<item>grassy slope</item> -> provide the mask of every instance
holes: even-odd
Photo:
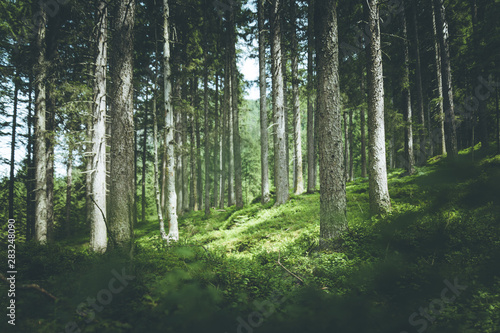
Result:
[[[18,250],[21,258],[20,278],[37,281],[62,299],[56,305],[32,291],[24,291],[19,298],[19,316],[27,319],[19,323],[25,331],[52,332],[73,319],[84,332],[160,331],[165,332],[231,332],[256,330],[260,332],[418,332],[500,332],[500,284],[498,263],[500,259],[500,156],[469,165],[467,154],[461,163],[452,167],[435,160],[429,166],[418,168],[417,175],[402,177],[400,169],[389,174],[389,187],[394,210],[387,216],[370,218],[368,212],[368,179],[358,179],[347,186],[349,231],[344,235],[341,252],[317,251],[319,228],[319,194],[295,196],[286,204],[277,208],[255,203],[241,210],[212,211],[210,218],[204,220],[202,212],[190,212],[180,219],[181,243],[168,248],[160,241],[155,221],[136,229],[137,250],[133,264],[112,253],[102,257],[91,256],[72,246],[57,246],[41,249],[33,245]],[[119,272],[123,267],[134,272],[135,280],[96,316],[96,321],[87,324],[84,317],[74,315],[74,309],[89,296],[93,297],[109,283],[113,266]],[[466,286],[451,303],[440,303],[441,293],[446,286],[444,280]],[[425,315],[431,301],[439,313]],[[413,325],[408,321],[414,311]],[[277,264],[278,258],[285,268]]]

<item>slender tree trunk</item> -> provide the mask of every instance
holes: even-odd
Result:
[[[197,112],[194,108],[195,104],[195,99],[194,78],[191,84],[191,103],[193,107],[193,114],[190,114],[188,120],[189,124],[190,144],[190,171],[191,177],[190,186],[189,209],[192,210],[197,210],[197,206],[196,189],[197,189],[196,182],[197,178],[196,177],[196,166],[195,147],[196,143],[194,130],[195,132],[194,112]]]
[[[183,199],[182,210],[186,212],[189,208],[189,202],[190,198],[188,184],[189,184],[189,180],[187,147],[187,128],[188,124],[187,119],[187,113],[185,109],[181,113],[181,125],[182,131],[181,129],[182,142],[183,146],[181,148],[182,173]],[[183,95],[180,91],[180,97]],[[184,89],[184,92],[187,93],[186,89]]]
[[[402,85],[403,112],[404,130],[404,134],[405,168],[409,175],[413,175],[415,171],[414,167],[415,163],[413,144],[412,106],[410,86],[409,63],[409,45],[407,33],[407,23],[404,9],[401,14],[402,18],[404,46],[404,71]]]
[[[71,207],[72,185],[72,176],[73,156],[72,147],[70,147],[69,150],[66,173],[67,173],[66,192],[65,222],[64,229],[65,236],[68,237],[70,236],[71,220]]]
[[[365,131],[366,127],[365,112],[365,108],[361,106],[360,111],[360,125],[361,131],[360,129],[361,141],[361,177],[367,177],[367,171],[366,148],[366,136]],[[366,96],[365,89],[365,83],[363,66],[361,66],[361,74],[360,87],[363,98]]]
[[[338,69],[338,35],[337,28],[336,3],[332,1],[316,2],[315,30],[317,38],[318,98],[318,115],[319,127],[318,132],[320,176],[320,246],[325,247],[333,245],[333,241],[347,229],[346,200],[346,194],[344,168],[344,158],[342,150],[342,137],[341,133],[342,127],[340,103],[340,95]]]
[[[436,79],[438,91],[438,110],[440,142],[440,154],[444,155],[447,153],[446,149],[444,120],[445,120],[443,101],[443,86],[441,64],[441,52],[438,39],[436,23],[436,13],[433,1],[431,1],[432,11],[432,18],[434,42],[435,59],[436,73]]]
[[[445,15],[444,0],[434,0],[436,12],[436,21],[441,53],[441,64],[443,83],[443,106],[445,113],[445,119],[446,149],[450,158],[455,160],[458,155],[454,107],[453,96],[452,79],[449,46],[448,25],[446,21]]]
[[[266,102],[267,94],[266,73],[265,68],[266,64],[265,53],[264,18],[264,0],[258,0],[258,25],[259,59],[259,77],[260,99],[260,127],[261,159],[261,203],[264,204],[268,203],[270,199],[269,178],[269,169],[268,162],[269,157],[268,134],[267,104]]]
[[[156,110],[156,84],[155,89],[153,93],[153,104],[154,102],[153,111],[153,132],[154,154],[154,177],[155,199],[159,224],[160,234],[163,240],[168,240],[167,234],[166,234],[163,216],[163,212],[162,203],[160,195],[159,183],[158,158],[158,128]]]
[[[228,150],[227,142],[228,140],[228,133],[227,124],[229,99],[229,86],[227,68],[227,60],[224,73],[224,101],[223,99],[224,104],[222,107],[223,117],[221,127],[222,127],[221,140],[221,160],[220,158],[221,171],[220,199],[219,209],[224,209],[224,201],[226,185],[227,172]]]
[[[217,207],[219,201],[218,197],[219,191],[219,171],[220,165],[218,165],[219,160],[220,148],[220,139],[219,110],[219,76],[217,71],[215,77],[215,81],[214,116],[215,120],[214,139],[214,144],[213,148],[214,152],[213,159],[213,207]]]
[[[238,77],[238,71],[236,63],[236,45],[237,41],[234,13],[234,8],[230,12],[230,23],[229,21],[231,32],[230,31],[231,41],[230,45],[231,53],[231,66],[232,110],[233,147],[234,157],[234,192],[236,208],[243,208],[244,204],[243,202],[242,175],[241,141],[239,129],[239,99],[238,92],[239,88]]]
[[[209,130],[208,125],[209,127],[208,94],[208,66],[207,51],[205,48],[204,62],[205,60],[204,83],[204,139],[205,176],[205,198],[204,207],[205,217],[208,217],[210,214],[210,180],[209,165],[210,159]]]
[[[416,99],[417,115],[419,122],[419,150],[417,163],[420,165],[425,165],[427,158],[426,144],[425,125],[425,116],[422,85],[421,71],[420,50],[420,46],[418,30],[417,13],[417,4],[415,0],[411,0],[411,9],[413,16],[412,24],[413,28],[414,40],[414,48],[416,67],[415,77],[416,93]]]
[[[343,112],[342,115],[343,115],[344,133],[344,173],[345,181],[348,181],[349,177],[349,165],[348,167],[349,159],[349,131],[348,122],[347,118],[348,114],[347,112]],[[342,129],[342,124],[341,127]]]
[[[349,140],[349,176],[348,180],[353,182],[354,178],[354,168],[353,170],[354,162],[354,139],[353,134],[354,130],[353,119],[353,111],[352,107],[349,111],[349,129],[350,129],[348,138]]]
[[[227,78],[228,86],[227,109],[228,115],[227,119],[228,145],[229,149],[228,156],[228,202],[227,204],[230,208],[234,203],[234,129],[232,125],[233,123],[233,87],[232,89],[234,83],[232,79],[231,53],[228,53],[227,58]],[[228,46],[228,50],[230,50],[230,46]],[[228,43],[231,43],[230,39]]]
[[[46,104],[47,108],[46,145],[47,163],[47,173],[46,177],[47,181],[47,239],[50,243],[54,238],[54,155],[55,133],[54,126],[55,128],[55,97],[53,90],[54,80],[49,80],[47,84],[47,100]]]
[[[163,30],[164,46],[163,52],[164,78],[164,98],[165,120],[165,141],[167,157],[167,166],[165,170],[167,181],[166,191],[167,203],[166,208],[169,225],[169,232],[167,236],[168,241],[179,241],[177,214],[177,201],[175,187],[175,152],[174,131],[175,127],[174,120],[174,111],[171,104],[171,80],[170,57],[169,20],[169,7],[168,0],[163,0],[164,8],[163,14],[164,20]],[[162,237],[165,237],[163,232]]]
[[[199,105],[197,101],[195,109],[195,128],[196,150],[196,168],[197,166],[196,175],[197,179],[196,184],[196,188],[197,210],[202,210],[203,204],[203,183],[202,172],[201,149],[201,139],[200,118],[200,114]],[[196,79],[196,91],[198,86]]]
[[[314,115],[313,102],[314,98],[313,65],[314,43],[314,29],[313,31],[314,23],[314,0],[308,0],[308,19],[307,34],[308,42],[307,79],[308,84],[307,95],[307,145],[308,175],[307,192],[310,193],[314,192],[316,188],[316,161],[315,154]]]
[[[47,243],[47,211],[48,207],[47,194],[47,173],[46,126],[46,89],[47,67],[45,56],[46,52],[46,28],[47,16],[44,5],[40,3],[40,20],[37,29],[36,44],[38,55],[37,63],[35,68],[36,74],[36,97],[35,128],[35,165],[36,169],[35,174],[35,238],[38,243],[43,244]]]
[[[141,195],[142,193],[141,204],[142,211],[141,214],[141,219],[142,223],[146,223],[146,175],[147,163],[146,159],[147,145],[147,132],[148,110],[148,93],[146,92],[145,110],[144,119],[143,131],[142,154],[142,177],[141,182],[142,188]]]
[[[285,108],[284,104],[282,62],[281,41],[281,27],[280,27],[282,7],[281,0],[272,0],[272,6],[271,29],[271,37],[272,45],[271,49],[272,61],[273,103],[273,110],[276,135],[275,156],[276,201],[275,205],[279,206],[287,201],[289,197],[289,185],[287,169],[286,146],[287,137],[286,136]]]
[[[365,4],[365,10],[367,10],[370,35],[370,42],[367,48],[368,72],[368,125],[369,129],[368,133],[369,169],[369,191],[370,209],[373,214],[385,213],[390,210],[391,206],[387,182],[386,154],[385,149],[384,110],[384,94],[380,31],[379,0],[370,0]]]
[[[28,95],[28,110],[27,125],[28,129],[27,160],[27,167],[28,165],[26,188],[27,188],[26,203],[27,218],[26,221],[26,240],[28,241],[32,239],[35,234],[34,230],[35,224],[35,217],[33,207],[35,196],[33,183],[34,181],[34,169],[33,142],[33,137],[32,130],[33,124],[32,101],[32,77],[31,72],[29,76]]]
[[[293,122],[294,161],[294,193],[297,195],[304,193],[303,169],[302,162],[302,150],[301,127],[301,116],[299,96],[299,85],[298,72],[299,54],[297,38],[296,9],[296,5],[295,1],[290,1],[291,15],[291,31],[292,35],[291,39],[292,47],[292,78]]]
[[[11,144],[10,168],[9,189],[9,208],[8,206],[9,214],[9,219],[14,219],[14,198],[15,176],[15,159],[16,139],[17,117],[19,82],[20,78],[18,78],[17,73],[14,77],[14,100],[12,121]]]
[[[110,181],[110,191],[108,211],[108,228],[115,246],[126,248],[130,246],[133,233],[133,223],[135,195],[134,172],[134,130],[133,107],[133,31],[135,7],[135,1],[121,0],[114,9],[114,32],[112,40],[113,51],[110,63],[110,68],[112,84],[111,99],[111,131],[110,144],[111,148]]]

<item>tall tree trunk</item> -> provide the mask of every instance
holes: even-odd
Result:
[[[191,84],[191,103],[193,107],[193,114],[190,114],[188,120],[189,124],[190,144],[190,174],[191,178],[190,185],[189,210],[197,210],[197,201],[196,192],[197,188],[196,183],[197,178],[196,175],[196,162],[195,149],[196,145],[195,136],[195,131],[194,112],[197,112],[194,108],[195,104],[195,97],[194,78]]]
[[[314,23],[314,0],[308,0],[308,21],[307,32],[308,44],[307,48],[308,52],[307,67],[307,83],[308,87],[307,92],[307,156],[308,164],[307,169],[308,175],[307,188],[307,192],[310,193],[314,192],[316,188],[316,159],[315,155],[314,114],[313,103],[314,97],[313,66],[314,42],[314,29],[313,31]]]
[[[97,11],[98,16],[97,39],[97,52],[95,73],[92,125],[92,157],[88,159],[91,166],[91,182],[90,186],[92,199],[91,209],[89,213],[91,226],[90,247],[92,251],[101,253],[105,251],[107,246],[107,238],[106,217],[107,212],[106,173],[107,162],[106,145],[106,79],[107,57],[107,3],[100,0]]]
[[[243,202],[242,175],[241,141],[239,130],[239,97],[238,71],[236,63],[236,44],[237,42],[235,20],[234,15],[235,10],[233,7],[229,14],[230,16],[229,25],[231,30],[230,32],[231,40],[230,44],[231,54],[231,66],[232,110],[233,147],[234,157],[234,191],[236,208],[242,208],[244,204]]]
[[[296,5],[295,1],[290,1],[291,15],[291,31],[292,35],[291,39],[292,47],[292,78],[293,122],[294,161],[294,193],[297,195],[304,193],[303,169],[302,162],[301,115],[299,96],[299,85],[298,72],[299,54],[297,38],[296,9]]]
[[[147,154],[147,132],[148,110],[148,92],[146,92],[145,109],[143,129],[142,155],[142,175],[141,184],[142,188],[141,195],[141,209],[142,207],[141,215],[141,219],[142,223],[146,223],[146,175],[147,163],[146,158]]]
[[[187,113],[185,109],[181,111],[181,134],[183,147],[182,145],[181,149],[182,173],[183,199],[182,210],[186,212],[189,208],[189,202],[190,198],[188,185],[189,183],[188,160],[187,149],[187,135],[188,131]],[[185,87],[184,92],[186,95],[187,91],[187,87]],[[179,97],[182,97],[182,93],[180,90]]]
[[[111,99],[111,131],[110,144],[111,148],[110,181],[110,191],[108,213],[109,231],[115,246],[126,248],[131,245],[131,240],[133,233],[133,222],[135,194],[134,173],[134,130],[133,107],[133,31],[135,7],[135,1],[120,0],[114,9],[114,32],[112,40],[113,51],[110,63],[110,68],[112,84]]]
[[[156,109],[156,83],[155,88],[153,94],[153,132],[154,154],[154,177],[155,199],[159,224],[160,234],[163,240],[168,240],[167,234],[166,234],[163,216],[163,212],[162,203],[160,195],[159,181],[158,160],[158,129]]]
[[[15,176],[15,159],[16,139],[17,117],[19,82],[20,79],[17,75],[17,70],[14,79],[14,100],[12,121],[11,144],[10,168],[9,189],[9,202],[8,206],[9,214],[9,219],[14,219],[14,198]]]
[[[26,187],[27,191],[26,198],[26,209],[27,213],[26,226],[26,240],[31,240],[35,234],[34,230],[35,224],[35,217],[33,207],[35,196],[33,183],[34,181],[34,174],[33,137],[32,130],[33,124],[32,101],[32,77],[31,72],[29,76],[28,95],[28,108],[27,125],[28,129],[27,160],[27,167],[28,165]]]
[[[169,7],[168,0],[163,0],[164,8],[163,14],[164,20],[163,31],[164,45],[163,54],[164,76],[164,98],[165,120],[165,140],[167,159],[167,166],[165,170],[167,181],[166,191],[167,203],[166,208],[169,225],[169,232],[167,236],[168,241],[179,241],[177,214],[177,201],[175,187],[175,151],[174,132],[175,128],[174,119],[174,111],[171,104],[171,79],[170,56],[169,23]]]
[[[202,210],[203,204],[203,185],[202,172],[201,149],[201,140],[200,117],[200,111],[198,102],[196,102],[195,111],[195,128],[196,150],[196,179],[197,177],[196,186],[196,190],[197,196],[196,194],[197,203],[196,205],[198,210]],[[196,91],[198,86],[196,79]]]
[[[437,32],[436,21],[436,13],[433,1],[431,1],[432,13],[432,21],[433,29],[435,58],[436,74],[436,78],[438,93],[438,105],[437,103],[438,111],[439,126],[440,148],[440,154],[444,155],[448,152],[446,151],[445,130],[444,121],[445,119],[443,101],[443,86],[441,64],[441,50],[439,44]]]
[[[215,81],[214,116],[215,120],[214,139],[214,144],[213,148],[214,152],[213,159],[213,202],[212,200],[213,207],[217,207],[219,200],[218,201],[219,187],[219,171],[220,165],[218,165],[219,160],[220,148],[220,142],[219,135],[220,131],[219,118],[219,76],[217,71],[215,77]]]
[[[445,119],[446,149],[450,158],[455,160],[458,156],[456,130],[454,108],[453,96],[452,79],[449,46],[448,25],[446,21],[445,15],[444,0],[434,0],[434,3],[436,11],[436,21],[441,53],[441,64],[443,84],[443,106],[445,113]]]
[[[390,210],[391,206],[387,182],[387,174],[385,144],[384,115],[384,91],[381,49],[380,30],[379,0],[369,0],[364,5],[368,15],[370,38],[367,54],[368,67],[367,71],[368,77],[368,127],[369,175],[369,193],[370,209],[373,214],[385,213]]]
[[[348,181],[349,175],[349,169],[348,165],[349,161],[349,131],[348,122],[347,118],[348,114],[347,112],[342,112],[343,117],[344,131],[344,159],[343,157],[344,163],[344,173],[345,181]],[[341,123],[341,127],[342,129],[342,125]]]
[[[287,201],[289,197],[289,185],[287,169],[286,144],[287,139],[286,134],[285,112],[283,88],[282,58],[281,43],[281,27],[280,27],[282,7],[281,0],[272,0],[272,6],[271,29],[271,51],[272,59],[273,111],[276,135],[275,156],[276,201],[275,205],[279,206]]]
[[[227,142],[229,148],[228,155],[228,201],[227,205],[231,207],[234,203],[234,129],[232,125],[233,123],[233,85],[232,70],[231,53],[229,52],[226,57],[227,65],[226,63],[227,73],[228,90],[227,103],[228,103],[227,108],[228,115],[227,118],[227,131],[228,135]],[[230,50],[230,45],[228,45],[228,50]],[[231,39],[229,39],[229,43],[231,43]]]
[[[367,177],[367,171],[366,148],[366,136],[365,131],[366,127],[365,114],[365,108],[361,106],[360,111],[360,128],[361,128],[360,132],[361,138],[360,137],[361,143],[361,177]],[[364,99],[366,96],[365,82],[364,75],[364,66],[361,66],[361,74],[360,85],[361,93]]]
[[[36,40],[36,44],[38,55],[37,63],[35,67],[36,75],[36,97],[35,128],[35,165],[36,169],[35,174],[35,238],[38,243],[43,244],[47,243],[47,211],[48,207],[47,194],[47,161],[46,138],[47,134],[46,127],[46,89],[47,67],[45,56],[46,52],[46,28],[47,16],[44,5],[40,2],[40,19],[38,23]]]
[[[266,63],[264,27],[264,0],[258,0],[258,32],[259,54],[259,77],[260,99],[260,126],[261,162],[261,203],[264,204],[268,203],[270,199],[269,180],[269,169],[268,162],[269,157],[268,134],[267,104],[266,102],[267,94],[266,73],[265,69]]]
[[[349,140],[349,176],[348,180],[353,182],[354,178],[354,168],[353,170],[354,164],[354,138],[353,131],[354,133],[353,116],[353,109],[352,107],[349,111],[349,129],[350,129],[348,138]]]
[[[318,98],[318,132],[320,176],[320,246],[325,247],[333,245],[336,238],[347,229],[346,200],[346,194],[344,168],[344,158],[342,150],[342,137],[341,133],[342,127],[340,103],[340,95],[338,69],[338,40],[336,6],[335,1],[318,1],[316,5],[315,28],[317,39],[317,52],[318,84],[317,88]]]
[[[414,48],[416,67],[415,77],[416,93],[416,99],[417,115],[419,122],[419,149],[417,163],[420,165],[425,165],[427,158],[426,144],[425,125],[425,116],[422,85],[421,71],[420,50],[420,46],[418,30],[417,13],[417,4],[415,0],[411,0],[411,9],[413,16],[412,24],[414,37]]]
[[[221,127],[222,128],[221,135],[221,146],[220,150],[221,154],[220,165],[221,170],[220,195],[220,201],[219,208],[222,209],[224,208],[226,183],[227,173],[228,148],[227,144],[228,138],[228,131],[227,124],[229,99],[229,84],[228,80],[229,76],[227,70],[227,60],[224,72],[224,83],[223,102],[222,111],[223,115]]]
[[[67,164],[66,175],[67,173],[66,192],[65,221],[64,228],[64,232],[66,237],[70,237],[71,219],[71,207],[72,185],[72,175],[73,157],[73,153],[72,148],[70,143],[68,159]]]
[[[410,88],[409,61],[409,45],[407,33],[407,23],[405,11],[403,10],[401,14],[402,18],[404,47],[404,70],[402,84],[403,115],[404,127],[404,134],[405,168],[409,175],[413,175],[415,171],[414,167],[415,163],[413,144],[412,106]]]
[[[205,217],[208,217],[210,214],[210,176],[209,169],[210,159],[209,130],[208,125],[209,127],[208,94],[208,63],[206,45],[205,46],[204,59],[205,63],[204,78],[204,139],[205,177],[205,192],[204,209]]]

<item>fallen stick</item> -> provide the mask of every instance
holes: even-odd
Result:
[[[22,284],[20,285],[16,285],[17,288],[24,289],[33,289],[37,290],[42,293],[56,301],[59,299],[53,295],[49,292],[43,288],[36,284]],[[10,283],[5,276],[1,273],[0,274],[0,280],[2,280],[9,284]]]
[[[278,264],[287,272],[301,282],[301,284],[305,284],[303,283],[305,282],[296,275],[287,269],[280,261],[280,250],[279,252],[279,257],[277,263]]]

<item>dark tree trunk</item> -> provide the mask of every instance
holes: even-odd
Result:
[[[73,156],[72,147],[69,147],[69,153],[67,163],[67,169],[66,196],[65,219],[64,232],[66,237],[69,237],[71,232],[71,207],[72,185],[72,174],[73,160]]]
[[[416,105],[417,109],[416,111],[419,122],[419,149],[417,157],[417,161],[418,165],[423,165],[426,163],[427,155],[426,146],[425,123],[425,116],[422,85],[421,71],[420,48],[419,36],[418,32],[417,11],[417,4],[415,0],[411,0],[411,6],[413,17],[412,23],[414,38],[414,48],[416,68],[415,76],[416,82],[415,81],[416,89]]]
[[[286,110],[284,104],[282,63],[281,36],[281,0],[273,0],[272,5],[271,30],[271,39],[272,43],[271,47],[272,63],[273,99],[273,110],[276,135],[275,154],[276,204],[280,205],[286,202],[289,197],[289,187],[287,157],[286,150],[287,144],[285,114]]]
[[[144,116],[143,132],[142,153],[142,177],[141,182],[142,188],[141,195],[142,193],[141,202],[141,206],[142,210],[141,215],[141,219],[142,223],[146,223],[146,175],[147,163],[146,158],[147,154],[147,133],[148,111],[148,94],[146,93],[145,113]]]
[[[364,107],[361,107],[360,112],[360,125],[361,129],[360,131],[361,139],[360,137],[361,143],[361,177],[367,177],[367,172],[366,149],[366,137],[365,130],[366,128],[365,111]],[[363,66],[361,66],[361,77],[360,84],[361,92],[364,99],[366,96],[365,83]]]
[[[14,219],[14,198],[15,176],[15,160],[16,138],[17,118],[19,83],[20,78],[16,74],[14,77],[14,100],[12,120],[11,145],[10,167],[9,190],[9,202],[8,207],[9,215],[9,219]]]
[[[446,147],[448,155],[451,159],[456,159],[458,156],[456,131],[454,105],[453,98],[452,78],[450,57],[448,27],[445,16],[444,0],[434,0],[435,8],[437,12],[436,15],[437,30],[441,53],[441,64],[443,83],[443,106],[445,113],[445,121]]]
[[[409,62],[409,45],[407,33],[407,23],[404,9],[401,14],[402,18],[404,46],[403,45],[404,52],[404,69],[402,85],[403,114],[404,128],[404,134],[405,168],[408,174],[413,175],[415,171],[414,165],[415,165],[413,142],[412,108],[410,87]]]
[[[318,100],[318,132],[320,176],[320,246],[325,247],[335,245],[334,241],[347,229],[345,176],[344,171],[344,158],[342,150],[342,125],[340,103],[340,95],[338,69],[338,43],[337,20],[335,2],[331,1],[317,1],[316,6],[315,24],[318,77],[318,84],[317,88]]]
[[[433,28],[435,60],[436,72],[436,78],[438,93],[438,101],[437,108],[438,106],[439,132],[439,153],[444,156],[447,152],[446,149],[445,130],[444,121],[445,119],[443,101],[443,86],[441,64],[441,50],[439,44],[436,23],[436,13],[433,1],[431,1]]]
[[[110,112],[111,122],[110,150],[111,154],[110,173],[110,191],[108,211],[108,225],[112,240],[116,243],[111,245],[126,248],[130,246],[133,232],[133,223],[135,190],[134,177],[134,130],[133,107],[133,31],[135,7],[135,1],[122,0],[115,5],[113,16],[114,17],[112,45],[113,50],[110,63],[110,70],[112,83]]]

